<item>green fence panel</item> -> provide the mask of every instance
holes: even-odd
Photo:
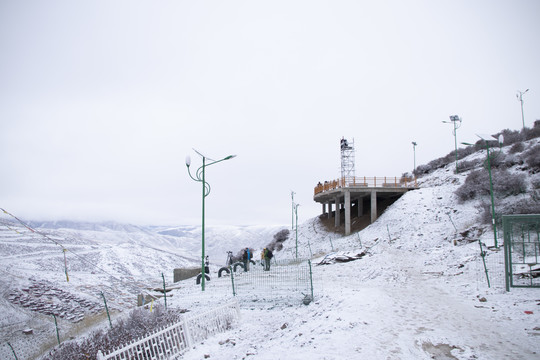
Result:
[[[504,236],[506,290],[509,292],[511,287],[540,287],[540,265],[539,261],[540,255],[540,215],[535,214],[533,215],[505,215],[502,217]]]

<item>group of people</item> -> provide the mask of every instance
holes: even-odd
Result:
[[[261,263],[262,263],[264,267],[264,271],[269,271],[270,269],[270,260],[272,259],[273,255],[272,251],[268,248],[264,248],[261,253]],[[244,250],[243,257],[242,259],[244,264],[244,269],[245,271],[249,271],[249,265],[250,261],[253,257],[253,255],[249,248],[246,247]]]

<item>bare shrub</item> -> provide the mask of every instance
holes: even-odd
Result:
[[[112,328],[107,331],[99,330],[93,333],[88,337],[79,342],[75,341],[65,342],[60,345],[42,358],[42,360],[61,360],[65,359],[80,360],[96,359],[98,351],[109,352],[139,338],[144,337],[157,328],[164,327],[179,321],[182,310],[166,310],[158,304],[151,313],[143,309],[136,309],[132,311],[127,319],[121,319],[115,322]]]
[[[426,164],[425,165],[421,165],[417,166],[415,173],[416,176],[419,176],[424,175],[429,173],[433,170],[431,166]]]
[[[515,142],[511,147],[509,151],[510,154],[515,154],[523,152],[523,151],[525,148],[524,144],[521,142]]]
[[[491,224],[492,222],[491,209],[491,204],[487,202],[483,202],[477,207],[481,210],[480,213],[480,222],[483,224]]]
[[[535,122],[535,126],[532,128],[526,128],[522,129],[522,133],[525,139],[525,140],[529,140],[540,137],[540,123],[537,127],[537,122]]]
[[[523,155],[524,160],[527,165],[535,170],[536,170],[540,169],[540,145],[535,145],[535,146],[525,152]]]
[[[472,199],[490,194],[489,173],[485,169],[473,171],[468,175],[463,185],[458,188],[455,193],[461,203]],[[492,172],[493,191],[500,197],[505,197],[526,192],[526,183],[522,176],[516,174],[512,174],[506,170],[495,169]]]
[[[499,134],[502,134],[504,138],[504,145],[507,146],[514,144],[521,143],[523,142],[525,138],[523,134],[519,131],[507,129],[506,129],[497,134],[496,136],[497,138]]]
[[[278,251],[282,250],[283,246],[283,242],[287,240],[289,237],[290,231],[287,229],[282,229],[274,235],[272,242],[269,243],[266,247],[272,251]]]
[[[484,195],[486,192],[489,193],[489,182],[488,174],[483,170],[475,170],[470,173],[465,180],[464,184],[459,187],[455,192],[455,193],[460,203],[473,199],[478,195]]]
[[[531,185],[532,185],[534,189],[539,189],[540,187],[540,177],[538,176],[531,178]]]
[[[482,162],[482,160],[478,159],[475,160],[465,161],[458,162],[458,166],[459,172],[463,172],[474,169],[479,166]]]
[[[502,169],[503,170],[498,170],[492,171],[493,176],[493,188],[495,193],[499,196],[505,197],[513,195],[517,195],[526,192],[526,183],[523,175],[513,174],[506,170]]]
[[[506,156],[504,153],[500,152],[491,152],[490,157],[490,162],[491,160],[490,166],[493,168],[498,168],[502,167],[507,164],[506,163]]]
[[[474,147],[468,146],[464,148],[459,148],[457,153],[458,155],[458,159],[462,159],[474,153],[476,150]]]

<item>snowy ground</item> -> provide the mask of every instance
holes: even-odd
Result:
[[[187,353],[185,359],[434,359],[540,359],[540,289],[513,289],[508,294],[504,291],[502,259],[502,250],[488,249],[488,262],[492,286],[488,288],[480,255],[477,234],[485,245],[493,245],[493,235],[488,228],[477,225],[478,211],[474,204],[458,205],[452,192],[465,177],[441,169],[435,176],[425,180],[422,189],[409,192],[384,213],[377,222],[358,234],[334,240],[334,245],[355,255],[370,246],[369,255],[355,261],[314,267],[315,276],[320,280],[315,285],[315,302],[309,305],[273,305],[264,307],[242,302],[242,320],[235,330],[210,338]],[[304,255],[308,252],[306,243],[309,238],[313,253],[328,251],[327,236],[314,220],[303,225],[303,235],[312,234],[302,239]]]
[[[229,331],[212,337],[197,345],[185,355],[185,359],[500,359],[540,359],[540,289],[514,289],[507,293],[504,289],[504,273],[502,250],[488,248],[486,261],[491,285],[488,289],[478,239],[487,247],[493,245],[493,234],[489,226],[479,224],[477,203],[458,204],[453,192],[464,180],[466,174],[454,175],[451,165],[422,179],[421,188],[407,193],[385,211],[376,222],[359,233],[344,238],[326,231],[316,218],[300,225],[299,249],[301,257],[307,258],[312,254],[315,301],[306,306],[298,293],[274,302],[239,299],[242,317],[239,324]],[[143,263],[146,255],[153,262],[153,253],[134,245],[140,240],[132,233],[124,243],[109,239],[96,257],[100,265],[110,271],[117,269],[139,280],[138,276],[149,276],[160,271],[160,266]],[[208,284],[205,301],[195,302],[201,289],[191,280],[180,283],[180,290],[173,290],[168,298],[168,305],[199,312],[232,297],[227,287],[229,279],[215,277],[220,264],[215,262],[211,267],[213,278]],[[60,286],[63,280],[62,259],[56,254],[54,267],[46,268],[47,261],[29,262],[20,269],[14,268],[15,259],[24,257],[21,249],[8,247],[9,237],[5,235],[3,250],[10,249],[9,257],[2,260],[4,297],[12,289],[25,284],[33,271],[47,270],[41,276]],[[252,246],[258,251],[268,243],[274,230],[251,230],[251,243],[244,237],[236,243],[221,244],[218,254],[236,247]],[[31,314],[20,315],[16,307],[3,298],[2,312],[11,315],[1,320],[13,329],[17,326],[32,326]],[[94,293],[107,279],[98,280],[81,268],[79,276],[75,270],[71,286],[91,286]],[[345,254],[354,255],[367,250],[368,254],[352,262],[317,265],[327,255],[326,260]],[[161,252],[172,242],[176,253],[187,255],[195,250],[182,250],[180,242],[165,236],[156,240]],[[292,233],[283,250],[275,254],[278,260],[292,259],[295,245]],[[107,231],[103,234],[94,233],[91,246],[102,247],[100,237],[112,234]],[[50,250],[40,248],[31,253],[34,259]],[[9,359],[11,354],[3,343],[1,357]],[[54,328],[48,326],[47,330],[54,340]],[[85,248],[86,253],[98,252],[96,248]],[[4,342],[13,338],[12,331],[4,338]],[[142,268],[132,265],[142,261]],[[111,285],[111,291],[122,290]],[[254,236],[260,231],[265,236]],[[177,230],[164,230],[169,234]]]

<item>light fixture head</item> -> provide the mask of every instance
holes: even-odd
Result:
[[[189,167],[191,163],[191,158],[188,154],[185,159],[186,166]]]

